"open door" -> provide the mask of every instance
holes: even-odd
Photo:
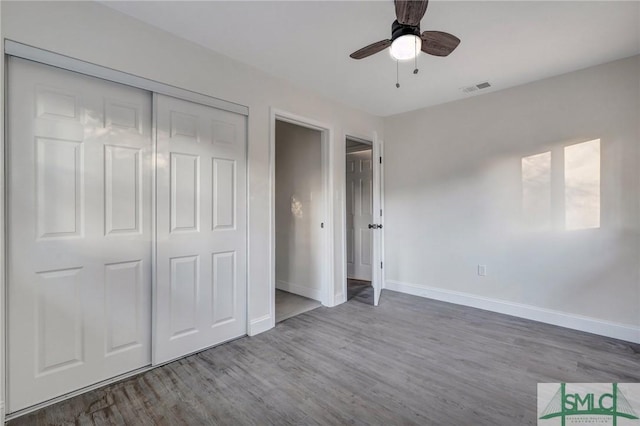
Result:
[[[372,234],[373,247],[372,254],[372,285],[374,293],[374,306],[378,306],[384,281],[383,240],[383,162],[382,158],[383,154],[383,145],[381,140],[378,140],[373,143],[373,216],[370,226]]]
[[[383,224],[382,219],[383,209],[382,142],[374,138],[373,142],[349,136],[346,139],[346,156],[345,203],[346,270],[345,291],[348,299],[355,296],[363,289],[370,288],[373,292],[373,298],[368,291],[368,302],[378,305],[384,281],[383,268]]]

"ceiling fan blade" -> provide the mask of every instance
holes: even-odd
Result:
[[[414,26],[419,26],[421,20],[426,12],[428,4],[428,0],[394,0],[397,20],[400,24]]]
[[[354,59],[362,59],[372,55],[379,52],[383,50],[391,45],[391,40],[387,39],[371,44],[352,53],[350,57]]]
[[[449,55],[459,45],[460,41],[457,37],[446,32],[434,31],[426,31],[421,34],[422,44],[421,50],[426,53],[431,55],[444,57]]]

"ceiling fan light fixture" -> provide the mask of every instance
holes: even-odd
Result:
[[[421,51],[422,41],[420,37],[412,34],[405,34],[395,39],[391,44],[390,53],[393,58],[397,60],[409,60],[416,57],[417,53]]]

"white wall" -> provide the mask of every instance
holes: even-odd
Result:
[[[327,266],[321,261],[323,254],[322,250],[320,225],[324,210],[322,168],[322,140],[320,131],[281,121],[276,121],[275,214],[276,248],[276,288],[320,301],[322,301],[322,268]]]
[[[385,118],[386,270],[387,287],[560,323],[640,341],[640,173],[640,57],[636,56],[572,73],[443,105]],[[563,147],[594,139],[601,140],[601,227],[592,229],[565,230],[565,212],[571,202],[565,201]],[[538,190],[538,215],[548,216],[547,227],[535,229],[526,221],[534,212],[531,207],[523,208],[522,158],[548,151],[552,153],[550,182],[537,182],[547,190]],[[487,276],[477,276],[477,264],[487,265]],[[532,184],[525,178],[525,190]],[[598,173],[586,171],[589,177]]]
[[[333,168],[335,191],[333,223],[339,224],[341,219],[344,179],[344,134],[348,132],[361,135],[382,134],[382,120],[355,110],[279,80],[253,68],[152,27],[93,2],[20,2],[2,1],[2,37],[83,60],[247,106],[250,110],[248,126],[249,144],[249,322],[252,333],[263,331],[270,326],[274,314],[271,310],[269,288],[269,157],[270,107],[330,124],[333,130]],[[333,282],[340,283],[343,276],[343,252],[337,248]],[[341,226],[334,226],[336,241],[343,241]],[[339,294],[343,291],[338,284],[334,292]]]

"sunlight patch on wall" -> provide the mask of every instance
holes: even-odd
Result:
[[[301,201],[299,200],[294,196],[292,196],[291,199],[291,211],[292,215],[296,218],[302,218],[303,216],[303,205]]]
[[[565,225],[567,230],[594,228],[600,227],[600,139],[564,147],[565,215]]]
[[[549,229],[551,225],[551,151],[522,158],[522,199],[523,215],[527,228],[533,230],[542,230]]]
[[[533,231],[555,230],[576,230],[600,227],[601,202],[600,198],[601,154],[600,140],[598,139],[572,145],[556,147],[549,151],[521,158],[522,182],[522,203],[523,221],[526,228]]]

